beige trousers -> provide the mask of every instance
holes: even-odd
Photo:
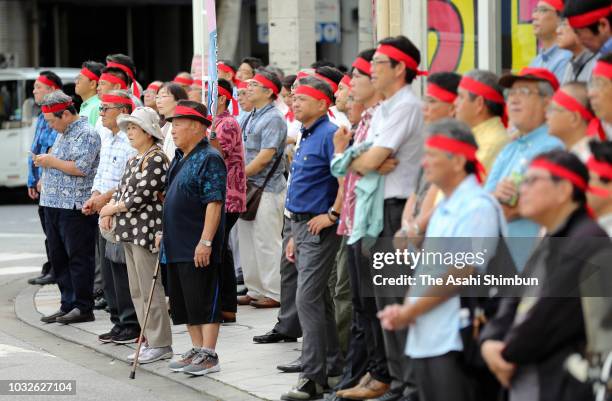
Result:
[[[152,253],[144,247],[128,243],[123,243],[125,251],[127,269],[131,296],[136,312],[139,323],[143,327],[148,298],[153,282],[153,275],[155,270],[157,259],[157,255]],[[144,334],[149,347],[163,347],[172,345],[172,336],[170,326],[170,321],[161,278],[161,269],[156,281],[146,328]]]
[[[278,194],[263,192],[255,220],[249,222],[238,218],[238,243],[245,285],[248,289],[248,295],[253,298],[260,299],[265,296],[280,302],[280,263],[282,248],[282,239],[281,234],[283,226],[283,213],[286,190]]]

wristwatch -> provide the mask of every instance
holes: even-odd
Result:
[[[337,218],[340,218],[340,213],[337,212],[333,207],[333,206],[328,209],[328,213],[332,215]]]
[[[199,242],[200,244],[205,246],[208,247],[212,247],[212,241],[206,240],[200,240]]]

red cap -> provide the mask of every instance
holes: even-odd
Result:
[[[559,89],[559,82],[555,75],[548,69],[542,68],[525,67],[520,71],[518,75],[510,74],[505,76],[500,79],[499,84],[505,88],[509,88],[518,80],[542,81],[549,82],[555,92]]]

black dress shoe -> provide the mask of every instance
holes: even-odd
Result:
[[[103,343],[108,343],[112,342],[112,337],[120,333],[122,329],[118,326],[113,326],[111,330],[98,336],[98,340]]]
[[[99,296],[94,299],[94,309],[97,310],[101,310],[106,308],[107,307],[107,303],[104,297],[103,296]]]
[[[302,372],[302,364],[301,357],[300,357],[295,360],[286,364],[282,365],[278,365],[277,368],[279,370],[286,373],[293,373]]]
[[[40,285],[55,284],[56,282],[55,277],[51,274],[47,274],[45,275],[37,278],[33,280],[33,284],[36,285]]]
[[[268,343],[289,342],[296,342],[297,340],[296,338],[287,336],[278,332],[274,330],[272,330],[267,333],[263,335],[253,337],[253,341],[256,343]]]
[[[45,316],[41,317],[41,319],[40,320],[45,323],[55,323],[57,318],[64,316],[67,313],[60,309],[56,312],[50,315]]]
[[[290,390],[289,392],[285,393],[281,396],[281,400],[291,401],[314,400],[323,398],[323,387],[314,381],[306,378],[300,378],[297,385]]]
[[[81,312],[78,308],[74,308],[69,312],[63,315],[64,316],[57,317],[55,321],[62,324],[67,324],[87,322],[94,321],[95,319],[94,315],[92,311],[86,312]]]
[[[31,278],[27,280],[28,284],[32,285],[36,285],[36,280],[38,280],[44,277],[46,275],[42,274],[38,276],[37,277]]]

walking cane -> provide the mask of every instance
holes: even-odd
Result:
[[[143,338],[149,315],[153,294],[159,272],[160,268],[160,263],[158,258],[156,264],[156,265],[153,277],[153,281],[150,292],[146,308],[144,320],[138,340],[135,356],[129,378],[134,380],[135,376],[135,372],[138,365],[139,356],[141,348]]]

